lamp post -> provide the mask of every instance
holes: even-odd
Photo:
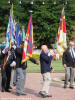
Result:
[[[33,9],[29,10],[30,14],[31,17],[32,15],[33,10],[31,10]],[[30,3],[32,8],[33,4],[34,0],[30,0],[32,1]]]
[[[66,0],[65,5],[67,5],[67,0]]]
[[[30,4],[33,4],[34,0],[31,0]]]
[[[45,0],[43,0],[42,4],[44,5],[45,4]]]
[[[13,4],[14,0],[9,0],[8,3],[9,4]]]
[[[56,5],[56,0],[54,0],[54,5]]]
[[[21,5],[22,4],[22,0],[19,0],[19,4]]]
[[[29,10],[30,14],[31,16],[33,11],[33,10]]]

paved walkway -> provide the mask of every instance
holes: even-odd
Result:
[[[52,94],[52,98],[41,98],[39,94],[37,93],[39,92],[42,85],[42,78],[40,73],[28,73],[27,75],[27,79],[25,87],[25,93],[28,95],[24,96],[16,96],[15,93],[16,89],[14,86],[13,89],[12,88],[11,93],[3,92],[5,93],[0,92],[0,100],[75,100],[75,89],[69,89],[71,88],[64,89],[63,86],[64,81],[60,81],[60,77],[64,77],[64,73],[53,73],[51,74],[52,80],[49,93]]]

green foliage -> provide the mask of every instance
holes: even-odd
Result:
[[[45,4],[42,4],[42,1],[44,0],[34,0],[34,4],[32,5],[30,4],[30,0],[22,0],[22,4],[19,3],[19,0],[10,0],[12,1],[13,1],[14,9],[13,7],[14,18],[16,21],[17,22],[22,26],[23,25],[25,26],[25,30],[27,30],[28,20],[29,22],[30,12],[28,11],[33,10],[32,16],[33,16],[34,33],[34,37],[35,45],[37,45],[38,49],[42,44],[47,44],[50,48],[51,44],[50,46],[51,43],[55,43],[56,36],[58,28],[58,26],[60,19],[61,12],[63,3],[65,4],[65,0],[56,0],[56,5],[53,4],[53,0],[45,0]],[[72,26],[75,26],[75,0],[67,0],[67,5],[65,5],[65,13],[66,19],[67,29],[68,34],[67,36],[69,41],[71,39],[72,31],[73,33]],[[3,33],[5,32],[6,34],[6,30],[9,18],[9,14],[11,6],[11,4],[8,4],[8,2],[9,0],[0,0],[0,27],[5,27],[5,29]],[[2,30],[0,30],[0,33],[2,33]]]
[[[40,59],[40,54],[32,54],[32,57],[36,59]]]
[[[62,64],[62,61],[60,60],[56,60],[58,61],[52,61],[52,67],[54,68],[55,72],[61,73],[59,72],[65,72],[64,68]],[[27,72],[29,72],[34,73],[32,72],[36,73],[34,72],[40,72],[40,63],[38,59],[39,65],[33,64],[32,62],[28,61],[27,63],[28,67],[27,68]]]

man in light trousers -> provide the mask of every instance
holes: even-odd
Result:
[[[48,53],[49,51],[47,46],[46,45],[42,45],[41,48],[42,51],[40,55],[40,62],[41,68],[41,72],[43,79],[43,85],[41,91],[39,93],[43,98],[50,97],[52,97],[52,95],[48,93],[49,91],[49,87],[51,79],[50,75],[51,69],[52,71],[51,62],[53,57],[51,56],[53,55],[48,55]]]

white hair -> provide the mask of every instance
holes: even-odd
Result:
[[[75,43],[72,41],[70,41],[69,45],[75,45]]]

